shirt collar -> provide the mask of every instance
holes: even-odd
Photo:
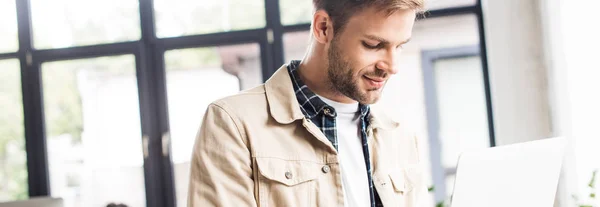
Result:
[[[298,72],[300,63],[301,61],[297,60],[293,60],[287,67],[292,83],[297,100],[303,113],[307,118],[311,119],[321,113],[325,108],[329,108],[329,110],[335,110],[331,106],[327,104],[322,100],[313,92],[308,88],[300,77]],[[367,117],[369,113],[370,109],[369,105],[359,104],[360,111],[361,117]]]

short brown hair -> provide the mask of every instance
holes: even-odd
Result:
[[[365,9],[373,7],[385,12],[390,15],[396,11],[401,10],[410,9],[421,13],[424,8],[424,0],[313,0],[315,10],[323,10],[328,13],[333,23],[334,34],[341,32],[347,23],[351,16],[364,10]]]

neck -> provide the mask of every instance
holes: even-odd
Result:
[[[301,62],[298,70],[300,78],[303,80],[307,87],[317,94],[328,99],[341,103],[356,103],[356,101],[344,95],[337,90],[333,86],[329,80],[328,75],[328,61],[327,59],[328,55],[324,48],[324,46],[320,44],[313,44],[309,49],[307,53]]]

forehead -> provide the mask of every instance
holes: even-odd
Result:
[[[373,8],[368,8],[350,17],[346,25],[343,33],[355,36],[374,35],[385,39],[391,42],[402,42],[410,38],[416,15],[415,10],[398,10],[390,14],[385,11],[378,10]]]

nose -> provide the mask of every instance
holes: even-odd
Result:
[[[393,49],[387,51],[386,52],[381,59],[376,65],[378,69],[382,70],[391,75],[395,74],[398,72],[397,65],[397,51]]]

